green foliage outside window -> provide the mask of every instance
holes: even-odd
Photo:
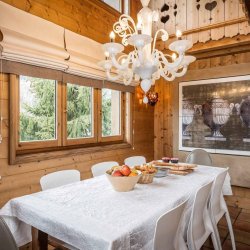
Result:
[[[92,135],[92,87],[85,87],[72,84],[67,84],[67,128],[68,138],[76,138],[91,137]]]
[[[56,138],[56,130],[55,126],[56,120],[55,116],[56,108],[55,100],[56,90],[56,82],[53,80],[44,79],[22,76],[20,76],[20,136],[20,141],[52,140]]]

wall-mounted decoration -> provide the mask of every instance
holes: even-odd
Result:
[[[250,75],[244,76],[185,82],[181,82],[179,86],[179,150],[191,151],[195,148],[202,148],[212,153],[243,155],[250,155]]]
[[[205,42],[211,40],[218,40],[224,37],[233,37],[243,33],[245,35],[250,33],[250,26],[248,22],[245,0],[172,0],[155,0],[150,3],[152,10],[159,10],[160,16],[160,22],[155,23],[154,30],[162,28],[168,31],[170,35],[174,34],[177,29],[181,30],[185,36],[186,34],[188,39],[194,43],[201,42]]]

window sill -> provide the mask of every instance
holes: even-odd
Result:
[[[26,163],[33,162],[38,162],[52,159],[69,157],[77,155],[89,154],[99,152],[109,151],[114,150],[121,149],[132,148],[131,144],[123,142],[124,143],[120,143],[109,145],[104,145],[88,147],[81,148],[77,148],[61,150],[46,152],[32,153],[16,155],[15,160],[10,162],[11,165]]]

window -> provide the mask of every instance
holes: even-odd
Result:
[[[32,77],[20,76],[20,107],[19,138],[20,142],[55,140],[56,138],[56,81],[52,80],[37,78]]]
[[[94,122],[94,89],[91,87],[81,86],[74,84],[67,83],[67,108],[66,106],[67,111],[67,137],[68,141],[71,140],[71,145],[72,142],[77,140],[81,143],[85,141],[79,139],[95,139]],[[85,142],[89,142],[92,140],[86,140]]]
[[[104,2],[115,9],[120,12],[122,11],[122,6],[121,2],[123,1],[120,0],[103,0]]]
[[[11,75],[10,77],[10,109],[13,110],[10,117],[10,131],[11,135],[10,142],[10,152],[13,152],[13,164],[16,158],[33,153],[42,153],[48,151],[59,151],[67,149],[84,148],[88,147],[108,145],[116,143],[129,142],[131,134],[129,134],[131,124],[129,116],[131,111],[129,104],[130,94],[112,88],[120,89],[124,91],[125,86],[112,86],[112,82],[104,85],[103,81],[92,79],[82,79],[83,83],[74,83],[74,81],[66,83],[50,79],[39,78],[22,75]]]
[[[130,0],[101,0],[116,10],[122,13],[128,14],[129,16]]]
[[[102,137],[122,135],[121,134],[121,92],[114,90],[106,89],[102,89]]]

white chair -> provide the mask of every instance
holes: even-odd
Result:
[[[215,178],[212,189],[210,202],[209,205],[211,215],[213,224],[214,225],[214,229],[216,233],[218,244],[220,244],[221,243],[217,225],[220,219],[225,215],[229,230],[231,239],[232,245],[233,250],[236,250],[235,240],[234,238],[234,234],[231,221],[229,212],[225,201],[222,193],[222,189],[228,170],[227,168],[226,170],[221,173]]]
[[[212,222],[208,208],[208,204],[210,197],[211,190],[213,182],[211,182],[201,187],[196,193],[194,201],[192,208],[191,216],[187,232],[187,239],[188,249],[195,250],[199,250],[211,234],[213,245],[215,250],[221,250],[221,245],[219,245],[217,239]]]
[[[177,230],[184,210],[188,200],[186,200],[178,206],[169,211],[161,216],[158,220],[156,225],[154,239],[154,250],[174,250],[175,248],[174,243],[176,236]]]
[[[119,164],[117,162],[113,161],[109,161],[107,162],[103,162],[93,165],[91,168],[92,173],[93,177],[95,177],[105,174],[105,172],[114,166],[119,166]]]
[[[143,156],[131,156],[133,157],[129,157],[124,160],[125,165],[128,165],[129,167],[133,167],[137,165],[141,165],[146,163],[146,158]]]
[[[0,215],[0,249],[3,250],[18,250],[18,248],[16,244],[15,240],[12,234],[4,220]]]
[[[44,176],[40,179],[40,183],[42,190],[46,190],[54,188],[72,183],[80,181],[80,172],[77,170],[64,170],[60,171],[54,172]],[[53,237],[49,236],[49,243],[55,247],[62,246],[67,249],[75,249],[75,248],[64,242]],[[61,247],[57,248],[60,249],[60,248]]]
[[[212,160],[210,154],[206,151],[202,149],[195,149],[188,155],[186,159],[186,163],[196,164],[201,165],[212,166]]]
[[[40,183],[42,190],[45,190],[58,187],[64,185],[80,181],[80,172],[77,170],[62,170],[64,171],[59,171],[48,174],[44,176],[40,179]]]

